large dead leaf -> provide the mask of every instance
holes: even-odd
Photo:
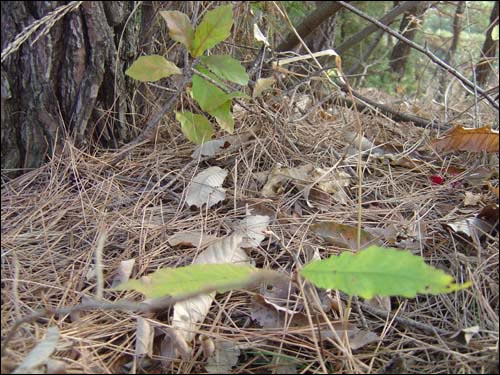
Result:
[[[247,244],[258,246],[264,237],[263,232],[266,228],[269,222],[269,217],[256,215],[258,216],[249,216],[240,222],[233,234],[226,238],[215,241],[196,257],[193,264],[235,263],[236,264],[250,264],[250,259],[246,253],[241,247],[245,243],[244,238],[250,238]],[[214,299],[215,293],[207,295],[203,295],[175,304],[172,322],[172,328],[177,330],[187,343],[191,342],[200,324],[205,318]]]
[[[190,206],[193,205],[200,207],[205,203],[209,208],[221,201],[225,199],[225,190],[221,187],[224,180],[228,173],[228,171],[220,168],[221,167],[210,167],[196,175],[188,188],[186,196],[186,201]]]
[[[478,152],[485,151],[491,153],[499,151],[499,132],[495,130],[492,130],[490,126],[486,126],[481,128],[464,128],[461,126],[457,126],[436,140],[432,144],[436,151],[447,153],[447,152],[460,151]]]
[[[188,344],[192,341],[200,324],[205,318],[214,299],[215,293],[205,295],[201,295],[176,304],[174,310],[172,321],[172,328],[176,329]],[[212,244],[195,259],[193,264],[233,263],[244,264],[249,264],[250,260],[248,256],[240,247],[243,237],[240,233],[234,233],[233,235],[217,241]]]

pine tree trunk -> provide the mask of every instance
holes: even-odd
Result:
[[[39,167],[55,151],[63,137],[72,136],[78,146],[93,141],[105,146],[116,146],[130,137],[126,114],[131,112],[126,100],[134,84],[124,77],[124,65],[136,58],[140,19],[137,12],[127,21],[135,3],[126,1],[106,2],[97,1],[71,2],[76,7],[51,25],[45,22],[23,43],[5,58],[6,47],[25,29],[55,10],[60,11],[67,2],[53,1],[29,1],[23,2],[5,1],[1,3],[2,41],[1,106],[2,131],[1,136],[2,169],[5,175],[14,176],[22,169]],[[53,21],[58,13],[52,13],[48,18]],[[39,34],[40,39],[32,43]]]

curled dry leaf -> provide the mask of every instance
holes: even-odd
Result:
[[[210,167],[196,175],[188,188],[186,196],[186,201],[190,206],[193,205],[200,207],[205,203],[209,208],[225,199],[225,190],[221,187],[224,180],[228,173],[228,171],[218,167]]]
[[[495,130],[492,130],[490,126],[485,126],[481,128],[464,128],[461,126],[456,126],[441,137],[433,141],[432,145],[437,151],[446,153],[456,151],[461,151],[478,152],[485,151],[490,153],[499,152],[499,132]]]
[[[217,239],[217,237],[212,235],[206,234],[199,232],[182,232],[172,235],[167,241],[170,246],[191,247],[197,247],[204,248],[209,244]]]

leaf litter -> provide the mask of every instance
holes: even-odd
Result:
[[[119,173],[107,173],[105,166],[115,155],[103,151],[90,155],[65,142],[61,152],[44,165],[2,185],[2,332],[8,331],[16,320],[43,306],[67,306],[95,296],[98,280],[84,278],[94,268],[94,252],[100,223],[105,222],[111,228],[102,253],[102,269],[105,286],[103,298],[110,301],[123,298],[142,301],[140,294],[110,290],[122,262],[135,258],[135,264],[120,277],[138,279],[164,267],[180,267],[194,262],[237,261],[294,275],[309,258],[306,253],[307,246],[314,246],[322,259],[341,253],[338,247],[320,239],[311,228],[312,223],[330,222],[357,227],[357,178],[348,169],[356,167],[357,148],[347,149],[347,140],[338,134],[356,134],[354,112],[338,106],[343,115],[326,117],[312,110],[302,121],[289,126],[266,117],[266,113],[273,112],[285,121],[295,99],[284,102],[266,92],[266,100],[248,105],[254,112],[239,111],[234,135],[250,131],[256,136],[227,148],[219,142],[191,158],[197,147],[182,139],[179,128],[169,125],[169,137],[161,137],[162,148],[147,144],[134,148],[128,160],[121,161]],[[458,149],[474,150],[490,143],[489,129],[477,142],[467,133],[457,142],[407,123],[395,123],[383,117],[360,113],[365,149],[362,156],[362,228],[387,245],[402,248],[410,238],[416,246],[413,252],[423,256],[427,263],[450,272],[457,282],[474,280],[473,290],[437,296],[421,295],[414,299],[395,298],[371,302],[373,309],[365,310],[354,301],[347,326],[343,319],[347,297],[334,289],[324,296],[339,307],[328,310],[315,307],[316,301],[309,293],[303,294],[300,287],[279,298],[256,289],[238,290],[208,296],[194,308],[180,305],[146,317],[154,329],[151,359],[142,363],[143,371],[151,371],[159,364],[165,372],[206,372],[213,363],[234,372],[270,371],[289,357],[297,370],[320,371],[322,362],[337,373],[380,371],[396,357],[412,372],[479,372],[495,360],[498,337],[498,184],[497,161]],[[62,365],[61,372],[122,373],[131,359],[149,352],[151,330],[134,339],[138,329],[137,315],[122,312],[94,310],[52,319],[60,331],[56,349],[48,356]],[[38,320],[26,323],[8,345],[2,366],[3,372],[13,371],[45,335],[48,322]],[[464,235],[450,226],[472,218],[489,224],[477,235]],[[267,216],[270,222],[257,220],[254,234],[240,234],[233,223],[249,228],[246,207],[255,208],[251,215]],[[209,336],[214,343],[213,359],[204,359],[197,335]],[[418,324],[438,328],[451,334],[438,337],[423,333]],[[178,195],[184,194],[198,210],[179,207]],[[225,341],[235,348],[227,361],[220,360]],[[345,326],[351,331],[369,332],[342,338]],[[444,179],[441,184],[432,184],[428,177],[440,174]],[[465,346],[450,336],[463,330]],[[315,188],[332,199],[314,199]],[[191,179],[208,170],[213,178]],[[432,144],[432,139],[449,139],[444,143]],[[253,312],[255,300],[263,311]],[[343,242],[352,247],[351,234]],[[464,203],[464,197],[479,197]],[[489,108],[481,107],[486,117]]]

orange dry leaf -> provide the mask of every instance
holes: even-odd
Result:
[[[479,152],[484,151],[492,153],[494,152],[498,152],[499,144],[499,132],[491,129],[491,127],[487,126],[480,128],[464,128],[461,126],[457,126],[442,137],[434,141],[433,145],[438,152],[466,151],[473,152]]]

